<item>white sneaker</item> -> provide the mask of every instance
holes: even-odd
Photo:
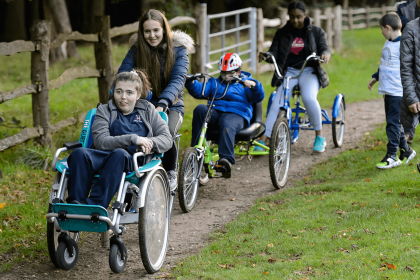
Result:
[[[175,171],[173,170],[169,170],[171,171],[167,171],[167,175],[169,180],[170,187],[170,191],[172,191],[176,190],[177,186],[177,175]]]

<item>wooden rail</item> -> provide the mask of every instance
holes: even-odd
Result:
[[[49,90],[59,88],[73,80],[81,78],[97,78],[100,100],[103,103],[108,101],[109,88],[115,73],[118,67],[112,67],[111,38],[122,35],[138,32],[139,21],[119,27],[110,28],[109,16],[95,18],[96,34],[82,34],[76,31],[75,32],[59,34],[54,41],[50,42],[50,23],[46,21],[37,21],[31,29],[31,41],[24,41],[20,40],[8,43],[0,43],[0,55],[11,55],[21,52],[31,52],[31,84],[8,91],[0,91],[0,104],[7,101],[30,94],[32,93],[33,127],[24,129],[15,135],[0,140],[0,152],[31,139],[37,138],[43,146],[49,146],[51,142],[51,134],[55,133],[64,127],[74,124],[78,121],[83,122],[86,113],[79,115],[78,120],[71,117],[52,125],[49,121]],[[93,42],[95,46],[95,52],[96,70],[86,66],[67,69],[56,79],[48,81],[48,56],[50,48],[60,47],[64,41],[80,41]],[[197,18],[179,16],[168,21],[172,27],[182,24],[192,24],[197,25],[198,20],[203,23],[201,14],[206,6],[198,4],[196,10]],[[196,32],[196,40],[202,42],[204,41],[202,32]],[[205,60],[198,58],[194,58],[196,64]],[[204,46],[198,45],[197,50],[199,54]],[[189,50],[189,54],[195,54],[197,49]]]

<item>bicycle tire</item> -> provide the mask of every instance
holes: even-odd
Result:
[[[164,262],[167,250],[169,237],[169,205],[168,201],[169,197],[169,183],[167,180],[163,170],[159,169],[151,175],[152,177],[149,182],[146,194],[145,203],[144,207],[139,209],[139,222],[138,226],[140,254],[141,254],[142,262],[146,270],[150,275],[160,270]]]
[[[332,120],[332,132],[333,140],[335,147],[341,147],[343,142],[345,125],[345,112],[343,99],[341,99],[339,107],[339,112],[337,117],[333,117]]]
[[[198,194],[198,183],[196,179],[197,175],[201,175],[202,170],[197,170],[199,169],[197,157],[197,152],[195,148],[191,147],[185,151],[181,164],[178,179],[179,179],[178,186],[178,192],[180,207],[184,213],[189,213],[193,208],[195,204]]]
[[[270,141],[269,161],[270,175],[273,185],[276,189],[280,189],[284,187],[287,182],[290,163],[291,142],[290,137],[290,132],[287,119],[285,116],[285,112],[281,111],[274,125],[271,136]]]

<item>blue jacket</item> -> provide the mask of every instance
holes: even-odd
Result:
[[[250,89],[238,83],[231,84],[224,98],[220,100],[214,101],[215,109],[224,112],[234,113],[241,116],[246,119],[246,120],[249,125],[253,112],[252,103],[260,103],[264,98],[264,89],[262,85],[259,81],[252,79],[252,75],[248,72],[242,71],[240,77],[244,80],[251,80],[257,83],[254,88]],[[216,78],[210,78],[207,83],[204,93],[206,97],[211,96],[216,92],[217,93],[216,97],[222,95],[226,86],[225,82],[221,83],[222,81],[221,77]],[[199,99],[203,99],[201,95],[203,84],[196,80],[193,82],[189,82],[186,84],[186,88],[192,97]]]
[[[185,81],[189,66],[188,52],[186,51],[192,48],[194,43],[190,36],[185,33],[178,31],[174,31],[173,36],[174,54],[176,58],[175,62],[170,75],[168,83],[159,98],[152,96],[147,98],[150,102],[156,106],[168,107],[172,110],[177,111],[184,115],[184,109],[183,92]],[[132,43],[132,46],[123,61],[117,73],[130,71],[136,67],[137,53],[137,49],[136,45],[137,37],[135,37]],[[161,74],[161,84],[165,84],[164,73],[163,75],[165,59],[163,55],[159,57],[161,66],[162,66],[160,70]]]

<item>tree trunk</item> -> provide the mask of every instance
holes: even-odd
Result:
[[[349,5],[349,0],[343,0],[343,6],[342,4],[343,8],[344,9],[348,9]]]
[[[71,33],[72,31],[69,15],[65,1],[66,0],[47,0],[47,4],[51,13],[54,23],[55,29],[58,34],[65,33]],[[80,57],[77,51],[76,44],[74,41],[69,41],[62,44],[66,44],[66,49],[67,57]]]

